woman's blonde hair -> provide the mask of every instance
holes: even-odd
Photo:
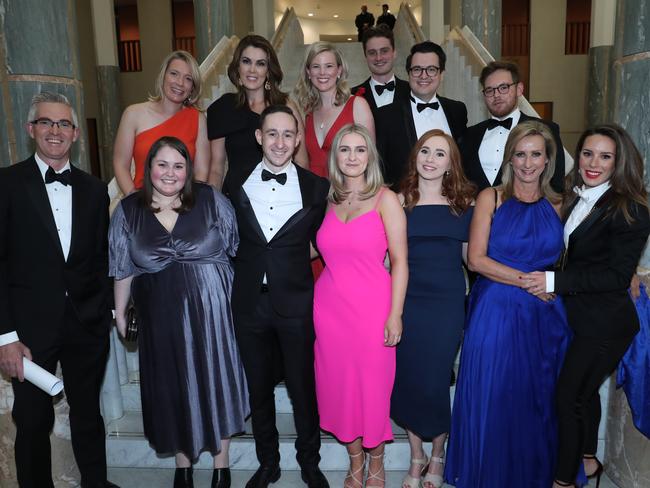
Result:
[[[318,55],[324,52],[332,52],[336,60],[337,66],[341,68],[341,75],[337,79],[336,85],[335,106],[342,106],[349,98],[351,93],[347,82],[348,72],[348,67],[339,50],[332,43],[320,41],[314,43],[307,48],[302,68],[301,75],[294,91],[295,96],[301,109],[306,114],[311,112],[317,108],[321,103],[320,94],[309,79],[308,70],[314,59]]]
[[[199,67],[195,58],[188,51],[177,50],[169,54],[163,61],[154,86],[154,95],[149,95],[149,101],[157,102],[162,100],[163,96],[163,87],[165,76],[171,62],[177,59],[184,61],[189,66],[193,83],[193,86],[189,96],[183,102],[185,106],[191,106],[198,109],[198,103],[201,93],[201,77]]]
[[[372,198],[384,185],[380,164],[378,151],[366,127],[353,123],[344,126],[337,133],[333,141],[329,155],[328,164],[329,177],[331,185],[328,196],[329,201],[338,204],[344,201],[348,196],[350,192],[345,189],[345,177],[339,168],[338,163],[338,153],[343,137],[350,134],[358,134],[363,138],[367,147],[368,155],[368,160],[365,175],[366,185],[359,196],[361,200],[366,200]]]
[[[502,201],[506,200],[514,195],[514,173],[511,161],[513,157],[517,146],[522,139],[529,136],[541,136],[544,141],[547,162],[540,176],[539,185],[541,196],[555,204],[561,202],[561,196],[551,188],[550,183],[555,171],[556,154],[558,149],[550,129],[544,123],[534,120],[530,120],[521,123],[512,129],[507,140],[504,152],[504,158],[502,164],[502,182],[500,186],[502,193]]]

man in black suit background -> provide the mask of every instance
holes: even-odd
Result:
[[[0,371],[11,377],[15,397],[12,414],[16,425],[15,457],[19,486],[23,488],[53,488],[49,437],[54,423],[52,397],[23,379],[23,356],[53,373],[60,361],[68,404],[72,447],[81,475],[81,487],[86,488],[115,487],[106,478],[105,430],[99,406],[99,398],[109,346],[110,313],[107,245],[108,211],[107,185],[70,164],[70,149],[79,136],[77,115],[65,96],[43,91],[33,98],[28,116],[27,131],[36,144],[36,153],[24,161],[0,170]]]
[[[478,186],[479,191],[489,186],[495,186],[501,184],[501,167],[505,145],[511,128],[526,120],[538,120],[546,124],[551,130],[557,146],[555,171],[550,185],[557,191],[562,193],[565,167],[564,150],[557,124],[526,115],[518,109],[518,98],[523,94],[524,88],[517,65],[507,62],[492,62],[482,69],[480,78],[485,104],[492,117],[468,128],[460,143],[463,166],[467,177]]]
[[[303,481],[311,488],[322,488],[330,486],[319,468],[320,433],[314,382],[313,276],[311,269],[310,247],[324,216],[329,185],[327,180],[299,167],[292,162],[292,156],[300,141],[297,120],[287,105],[268,106],[260,116],[261,127],[256,132],[256,138],[262,147],[263,160],[239,181],[230,180],[224,191],[229,195],[236,212],[239,230],[240,242],[234,265],[232,308],[236,335],[248,382],[253,432],[260,467],[247,484],[246,488],[265,488],[280,478],[280,459],[278,433],[275,422],[274,388],[276,384],[275,363],[278,357],[282,358],[286,386],[293,405],[297,439],[295,444]]]
[[[358,41],[361,42],[363,38],[363,35],[366,30],[374,25],[375,21],[373,14],[368,12],[367,5],[361,5],[361,13],[356,16],[355,21],[355,25],[358,31]]]
[[[404,99],[396,99],[394,103],[377,110],[375,121],[378,149],[382,158],[385,181],[395,189],[403,175],[409,154],[420,136],[431,129],[440,129],[453,137],[457,141],[463,136],[467,123],[467,111],[465,103],[436,95],[444,75],[446,56],[441,46],[431,41],[426,41],[413,46],[406,61],[406,69],[409,74],[410,95]]]
[[[410,88],[408,82],[394,76],[393,65],[397,55],[395,48],[393,32],[384,26],[371,27],[365,32],[362,43],[364,53],[371,76],[361,84],[352,89],[353,94],[363,95],[368,103],[375,118],[378,108],[391,104],[397,99],[408,99]]]
[[[377,26],[385,25],[391,30],[395,27],[396,20],[395,16],[389,11],[389,4],[382,4],[382,14],[378,17],[377,22]]]

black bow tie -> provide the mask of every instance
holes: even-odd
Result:
[[[71,185],[71,171],[68,169],[60,173],[55,172],[52,167],[48,167],[48,168],[45,174],[45,183],[48,184],[57,181],[66,186]]]
[[[439,106],[439,102],[431,102],[429,103],[418,103],[417,102],[416,107],[419,113],[420,113],[427,108],[430,108],[434,110],[438,110]],[[412,101],[415,102],[415,99],[411,98]]]
[[[513,120],[511,116],[503,120],[492,119],[494,118],[488,120],[487,125],[487,130],[491,130],[499,126],[500,126],[508,130],[510,130],[511,129]]]
[[[280,173],[276,174],[269,171],[265,169],[263,169],[261,176],[262,180],[264,181],[268,181],[272,179],[275,179],[279,184],[283,185],[286,183],[287,179],[287,174],[285,173]]]
[[[379,96],[381,96],[385,90],[392,91],[396,90],[395,89],[395,83],[394,81],[390,81],[390,82],[384,85],[380,85],[378,84],[374,86],[375,90]]]

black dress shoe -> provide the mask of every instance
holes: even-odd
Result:
[[[218,468],[213,470],[213,475],[211,483],[211,488],[230,488],[231,484],[231,474],[229,468]]]
[[[309,488],[329,488],[329,484],[326,478],[322,472],[317,466],[310,467],[301,469],[301,476],[302,480],[306,483]]]
[[[279,480],[281,473],[280,467],[277,465],[267,466],[261,465],[246,485],[246,488],[267,488],[269,484],[274,483]]]
[[[193,479],[193,467],[187,468],[176,468],[175,472],[173,488],[194,488]]]

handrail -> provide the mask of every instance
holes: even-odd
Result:
[[[423,42],[426,38],[411,9],[407,2],[402,2],[397,16],[401,16],[403,12],[404,19],[413,38],[413,44]]]
[[[285,9],[285,11],[271,39],[271,43],[275,50],[277,51],[283,42],[287,32],[289,28],[290,20],[297,17],[293,8],[294,7],[290,7]]]
[[[201,75],[202,86],[205,87],[207,82],[208,83],[213,80],[215,74],[230,63],[232,52],[239,41],[238,37],[234,35],[230,38],[223,36],[201,64],[199,68]]]

